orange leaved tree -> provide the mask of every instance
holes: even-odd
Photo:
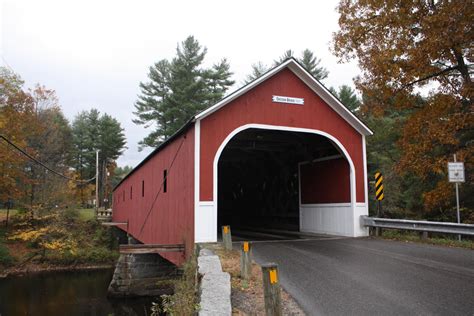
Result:
[[[472,210],[474,205],[473,171],[474,133],[473,82],[472,84],[474,37],[474,7],[470,1],[436,1],[432,0],[412,1],[388,1],[378,0],[366,1],[342,0],[338,6],[340,30],[333,37],[333,51],[342,60],[357,58],[363,74],[355,80],[357,87],[367,97],[363,109],[367,115],[383,116],[395,108],[399,110],[408,110],[409,114],[404,123],[397,145],[400,151],[400,157],[396,165],[396,171],[401,175],[415,175],[424,181],[425,191],[422,195],[426,213],[453,207],[454,189],[447,181],[447,162],[453,159],[453,153],[466,164],[466,182],[461,188],[463,205],[466,211]],[[423,102],[418,102],[419,94],[423,95]]]

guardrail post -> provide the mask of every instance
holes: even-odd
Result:
[[[266,316],[282,316],[281,301],[281,291],[279,283],[278,265],[274,263],[268,263],[263,265],[262,264],[263,284],[264,289],[265,311]]]
[[[246,280],[250,279],[252,273],[251,254],[251,243],[246,241],[242,243],[241,252],[241,258],[240,262],[241,268],[241,278],[245,279]]]
[[[425,240],[429,239],[428,238],[428,232],[426,231],[422,231],[420,234],[420,239]]]
[[[375,236],[377,236],[377,237],[381,236],[381,228],[377,227],[375,229]]]
[[[226,226],[222,226],[222,236],[225,250],[232,250],[232,245],[231,230],[229,225],[224,225]]]

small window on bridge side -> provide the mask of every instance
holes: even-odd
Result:
[[[123,190],[123,201],[125,201],[125,190]]]
[[[130,199],[132,199],[132,194],[133,186],[131,186],[130,189]]]
[[[164,169],[163,174],[163,192],[166,193],[167,191],[167,169]]]
[[[142,180],[142,197],[144,197],[144,180]]]

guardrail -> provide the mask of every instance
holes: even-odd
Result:
[[[462,224],[446,222],[421,221],[415,220],[391,219],[362,216],[360,218],[362,225],[369,227],[375,227],[393,229],[408,230],[424,232],[444,233],[448,234],[467,235],[474,236],[474,224]]]
[[[100,209],[99,209],[97,213],[97,219],[101,221],[107,221],[111,220],[112,216],[112,209],[106,209],[108,210]]]

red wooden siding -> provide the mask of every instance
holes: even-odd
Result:
[[[347,160],[342,158],[300,165],[301,201],[302,204],[333,203],[341,203],[350,202],[350,169]]]
[[[326,132],[337,138],[347,150],[355,166],[356,182],[356,200],[364,203],[364,179],[362,135],[353,128],[295,75],[289,69],[285,69],[245,94],[234,100],[216,112],[202,120],[201,124],[200,190],[200,201],[211,201],[216,198],[213,195],[213,160],[220,145],[231,132],[242,125],[253,123],[315,129]],[[305,102],[304,106],[272,102],[272,95],[279,95],[304,98]]]
[[[194,242],[194,127],[190,127],[188,131],[179,136],[166,146],[121,183],[113,192],[113,221],[129,221],[129,231],[132,236],[144,243],[173,244],[185,242],[186,248],[186,253],[191,255]],[[142,226],[162,183],[165,169],[167,170],[167,192],[160,192],[142,232],[140,233]],[[183,256],[175,252],[162,255],[174,263],[180,265],[183,261]],[[182,142],[182,145],[171,168],[170,166]],[[144,181],[144,195],[142,198],[142,181]]]

